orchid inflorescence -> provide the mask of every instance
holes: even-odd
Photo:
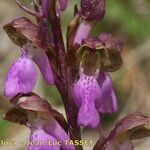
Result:
[[[20,57],[16,60],[9,70],[4,83],[4,95],[12,99],[10,100],[14,107],[5,114],[5,119],[9,121],[26,125],[31,131],[29,140],[33,143],[37,141],[42,141],[45,143],[41,145],[30,144],[27,150],[82,150],[82,145],[66,144],[67,141],[81,140],[81,127],[96,128],[100,126],[101,121],[100,114],[107,113],[111,114],[117,111],[117,98],[112,83],[112,81],[108,73],[116,71],[122,66],[121,52],[124,44],[118,39],[112,35],[107,33],[102,33],[96,37],[91,37],[91,32],[95,25],[103,19],[105,12],[105,0],[81,0],[81,7],[79,10],[76,4],[74,8],[74,17],[69,24],[67,29],[66,44],[63,40],[61,25],[61,14],[66,10],[67,4],[67,0],[35,0],[33,4],[34,8],[32,11],[18,1],[16,1],[19,7],[31,15],[36,18],[36,24],[24,17],[16,19],[4,26],[4,29],[12,41],[20,47],[21,51]],[[137,133],[141,131],[142,137],[150,135],[143,131],[150,132],[146,125],[150,120],[150,118],[140,113],[134,113],[122,119],[108,135],[101,135],[100,139],[94,147],[94,150],[114,150],[122,149],[127,150],[134,149],[131,140],[141,137]],[[46,82],[50,86],[56,86],[61,96],[65,108],[67,121],[66,120],[61,113],[53,109],[49,103],[38,95],[32,92],[37,80],[37,69],[34,64],[38,66]],[[58,142],[58,140],[61,144],[48,145],[48,141]],[[126,136],[122,136],[122,140],[117,138],[126,132]]]

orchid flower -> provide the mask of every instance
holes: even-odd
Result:
[[[30,138],[30,143],[28,147],[28,150],[36,150],[40,149],[53,150],[60,150],[62,148],[66,150],[73,150],[75,149],[73,145],[66,144],[66,141],[70,141],[70,138],[64,130],[54,118],[50,117],[49,116],[49,121],[47,121],[43,119],[39,116],[34,120],[34,122],[28,123],[28,126],[31,131]],[[43,144],[39,145],[33,144],[31,143],[35,143],[38,142],[43,142]]]
[[[94,128],[98,126],[100,124],[100,120],[99,113],[112,113],[117,111],[117,99],[112,84],[112,82],[109,76],[105,71],[113,71],[119,67],[117,66],[121,66],[121,60],[120,53],[122,46],[121,47],[121,42],[115,38],[111,35],[110,34],[102,33],[99,37],[95,38],[90,38],[85,40],[83,46],[79,49],[77,53],[78,57],[80,57],[81,63],[79,70],[80,70],[79,77],[78,81],[74,84],[72,92],[73,94],[74,99],[79,110],[78,117],[78,125],[81,126],[85,126]],[[113,53],[116,53],[116,57],[117,55],[119,56],[114,59],[113,57]],[[103,60],[101,60],[102,56],[103,55]],[[109,70],[109,69],[111,65],[111,70]],[[106,57],[104,54],[107,54]]]
[[[41,48],[40,49],[41,40],[40,42],[40,37],[38,37],[38,27],[25,18],[20,18],[16,20],[15,20],[11,23],[5,26],[4,28],[8,33],[8,34],[12,40],[20,46],[21,46],[21,54],[20,56],[11,67],[6,77],[4,85],[4,90],[5,96],[12,97],[18,94],[19,93],[24,93],[24,94],[28,93],[32,91],[35,85],[37,78],[37,72],[35,67],[35,63],[38,66],[46,82],[50,85],[54,84],[54,77],[52,71],[51,65],[47,56],[46,52]],[[21,29],[20,30],[20,32],[15,30],[16,34],[16,35],[11,36],[9,29],[12,28],[11,30]],[[26,30],[27,26],[26,26],[27,24],[29,28],[33,29],[33,31]],[[19,43],[20,39],[22,42],[24,37],[26,43]],[[20,24],[23,23],[25,24]],[[38,42],[35,41],[37,40]]]
[[[66,130],[68,129],[67,124],[62,114],[61,114],[52,108],[50,104],[45,100],[37,95],[33,93],[30,93],[26,94],[20,95],[10,100],[15,107],[8,111],[5,116],[6,120],[12,121],[13,122],[22,124],[29,128],[30,132],[30,134],[28,146],[28,150],[40,150],[44,149],[49,150],[58,150],[62,149],[67,150],[75,150],[75,149],[74,145],[70,144],[66,144],[66,141],[70,141],[71,140]],[[37,144],[35,143],[39,142],[42,144]]]

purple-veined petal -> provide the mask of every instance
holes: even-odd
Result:
[[[117,100],[113,87],[111,79],[108,74],[101,71],[98,78],[98,82],[101,88],[102,95],[101,100],[102,101],[97,101],[97,106],[99,106],[99,112],[105,113],[109,113],[116,112],[117,110]]]
[[[36,63],[40,70],[46,82],[50,85],[54,84],[54,76],[52,70],[51,65],[45,51],[39,48],[34,46],[35,45],[30,45],[26,47],[27,50],[29,54],[27,55],[31,55],[28,57],[31,57],[35,63]]]
[[[72,145],[66,144],[66,141],[70,141],[70,138],[64,130],[58,123],[55,119],[52,118],[45,124],[44,129],[45,131],[54,137],[59,141],[61,141],[61,147],[65,150],[75,150],[75,147]]]
[[[100,119],[98,111],[96,110],[95,103],[92,101],[88,100],[85,98],[83,101],[83,103],[81,107],[80,108],[78,116],[78,124],[79,126],[83,126],[92,128],[96,128],[99,124],[100,123]],[[90,97],[88,96],[86,97],[88,98]]]
[[[115,49],[119,52],[121,52],[124,44],[121,40],[115,37],[111,34],[107,33],[101,33],[98,37],[98,38],[100,41],[100,42],[104,44],[107,49]]]
[[[82,40],[86,39],[89,35],[95,23],[94,22],[90,22],[83,20],[80,24],[75,34],[74,39],[74,44],[78,43],[79,44],[81,45],[82,41]]]
[[[21,56],[20,58],[15,61],[15,62],[11,67],[9,71],[5,80],[4,87],[4,92],[5,96],[12,97],[19,93],[23,93],[25,94],[29,92],[31,92],[34,87],[35,83],[37,79],[37,73],[34,64],[31,59]]]
[[[97,110],[96,109],[95,103],[96,99],[101,99],[101,90],[94,76],[88,76],[83,74],[80,78],[75,84],[72,91],[74,99],[74,100],[76,104],[79,109],[78,120],[78,124],[84,126],[86,126],[94,128],[98,125],[100,121]]]

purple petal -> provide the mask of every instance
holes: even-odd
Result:
[[[72,145],[66,144],[66,140],[69,141],[70,141],[70,138],[64,130],[58,123],[55,119],[51,118],[48,123],[45,124],[44,129],[45,131],[54,137],[59,141],[61,141],[61,147],[65,150],[75,150],[75,147]]]
[[[81,44],[82,42],[82,40],[86,39],[89,35],[95,23],[86,21],[82,21],[79,26],[75,34],[74,39],[74,45],[76,43]]]
[[[40,144],[37,145],[35,144],[32,145],[32,144],[29,145],[28,150],[60,150],[60,146],[61,144],[58,139],[56,138],[52,135],[48,133],[44,130],[44,126],[47,122],[48,121],[44,119],[46,118],[42,118],[44,117],[39,115],[41,114],[39,114],[35,117],[33,112],[29,112],[28,115],[29,115],[28,120],[29,118],[29,123],[27,125],[31,131],[30,140],[30,142],[42,142],[42,145]],[[57,143],[54,145],[52,144],[50,146],[50,142],[51,143]],[[59,144],[56,144],[58,143],[59,141]],[[55,121],[54,118],[53,120]]]
[[[57,144],[58,142],[55,138],[47,133],[41,128],[42,129],[36,129],[31,131],[30,142],[28,148],[28,150],[60,150],[60,146]],[[54,145],[55,144],[57,145]]]
[[[124,44],[121,40],[115,37],[112,36],[114,35],[107,33],[101,33],[98,37],[98,38],[100,41],[100,42],[104,44],[107,49],[115,49],[119,52],[121,52]]]
[[[112,84],[112,82],[108,74],[103,72],[100,72],[98,79],[98,82],[101,88],[102,95],[101,100],[102,101],[98,101],[97,99],[97,106],[99,106],[99,112],[105,113],[109,113],[116,112],[117,110],[117,100]]]
[[[83,126],[92,128],[96,128],[99,124],[100,123],[100,119],[99,114],[95,107],[95,103],[89,100],[85,99],[84,98],[83,104],[80,108],[78,116],[78,124],[79,126]]]
[[[96,99],[101,99],[101,91],[99,86],[96,80],[93,76],[87,76],[83,74],[74,86],[72,92],[73,97],[76,104],[79,109],[78,120],[79,125],[88,126],[94,128],[100,123],[98,122],[100,122],[98,113],[95,107],[95,103]]]
[[[51,65],[47,56],[45,52],[45,51],[42,50],[37,47],[31,46],[27,48],[27,49],[33,60],[38,66],[44,78],[49,85],[55,84],[54,83],[54,78],[52,70]]]
[[[25,94],[31,92],[34,87],[35,83],[37,79],[37,73],[34,65],[31,59],[29,59],[25,57],[20,57],[20,58],[16,60],[16,61],[11,67],[9,71],[5,80],[4,86],[4,90],[5,96],[12,97],[19,93],[23,93]]]

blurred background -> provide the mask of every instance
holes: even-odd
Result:
[[[95,28],[92,34],[95,36],[102,32],[109,32],[120,38],[124,41],[125,45],[122,55],[124,63],[120,70],[111,74],[114,85],[118,99],[119,109],[117,113],[113,115],[102,115],[102,126],[106,128],[112,127],[113,123],[120,118],[130,113],[138,111],[150,115],[150,57],[150,0],[107,0],[106,7],[106,12],[105,17]],[[19,49],[7,36],[2,28],[5,24],[18,17],[25,16],[34,19],[19,9],[13,0],[0,0],[0,140],[10,141],[17,141],[17,144],[8,146],[0,146],[0,150],[24,150],[26,145],[22,143],[28,140],[29,132],[30,132],[26,127],[15,124],[2,120],[4,114],[11,106],[7,98],[3,96],[3,84],[4,78],[10,66],[15,60],[20,53]],[[56,88],[47,86],[40,75],[35,87],[34,92],[38,93],[42,97],[48,99],[50,103],[62,113],[65,113],[61,102],[61,98]],[[73,8],[75,4],[79,4],[79,0],[69,0],[67,11],[62,15],[62,23],[64,38],[66,33],[66,27],[69,22],[73,16]],[[150,138],[145,138],[144,140],[140,140],[134,142],[136,150],[150,150]],[[97,130],[93,131],[89,129],[83,129],[83,139],[88,139],[93,140],[94,144],[98,138],[98,134]],[[93,144],[85,148],[87,150],[92,150]],[[24,0],[26,4],[32,3],[32,0]]]

